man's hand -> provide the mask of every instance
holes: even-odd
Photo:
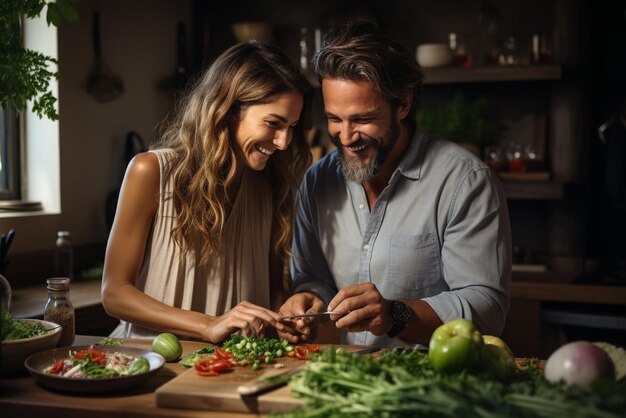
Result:
[[[339,291],[329,304],[328,311],[349,312],[347,315],[343,316],[336,321],[336,327],[350,332],[355,332],[368,331],[377,336],[386,334],[392,326],[392,319],[391,315],[390,302],[383,298],[373,283],[364,283],[345,287]]]
[[[323,300],[313,293],[307,292],[301,292],[292,296],[283,304],[279,310],[279,316],[285,316],[298,315],[306,313],[315,313],[325,311],[325,304]],[[280,321],[284,328],[278,331],[279,337],[288,339],[292,343],[296,343],[314,340],[316,329],[320,320],[319,318],[299,318],[301,319],[287,320]]]

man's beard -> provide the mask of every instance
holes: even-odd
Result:
[[[347,158],[342,148],[340,152],[341,157],[340,162],[343,175],[349,181],[357,183],[363,183],[373,178],[377,175],[384,160],[383,152],[379,147],[379,143],[375,142],[371,146],[377,147],[376,148],[375,154],[369,163],[365,163],[355,157],[348,157]]]
[[[375,148],[375,153],[369,163],[365,163],[356,157],[346,157],[341,143],[337,137],[331,139],[340,150],[340,163],[343,175],[349,181],[357,183],[363,183],[374,178],[379,172],[379,171],[397,140],[400,130],[398,125],[392,125],[388,134],[387,142],[382,136],[379,140],[361,134],[369,144],[367,145]]]

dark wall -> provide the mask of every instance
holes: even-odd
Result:
[[[609,281],[620,281],[626,284],[626,190],[626,1],[610,3],[589,2],[589,58],[587,62],[588,84],[584,85],[588,95],[589,129],[587,137],[589,154],[587,193],[588,225],[585,249],[586,256],[599,258],[603,261],[601,272]],[[606,123],[603,141],[599,138],[597,128]]]

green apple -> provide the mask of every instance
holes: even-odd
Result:
[[[433,368],[437,371],[447,373],[454,373],[472,369],[479,362],[481,355],[481,351],[484,344],[482,336],[476,327],[471,321],[461,318],[452,321],[442,325],[435,330],[432,335],[429,344],[429,357]]]

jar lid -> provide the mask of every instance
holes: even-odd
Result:
[[[51,278],[47,279],[47,288],[50,290],[69,290],[70,286],[70,279],[68,278],[61,277],[57,277],[55,278]]]

